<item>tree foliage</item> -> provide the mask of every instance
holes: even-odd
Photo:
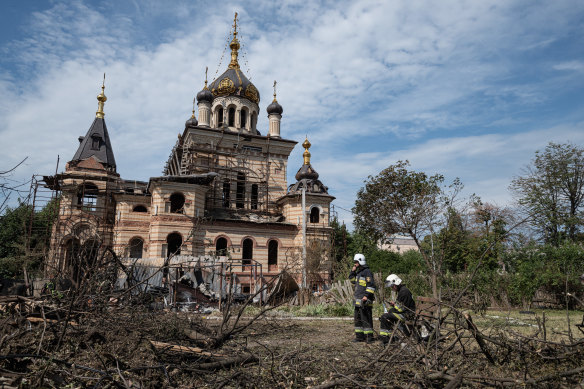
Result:
[[[431,276],[432,288],[434,296],[438,296],[437,283],[437,277],[440,273],[443,259],[433,248],[432,241],[429,252],[422,247],[422,239],[426,236],[431,236],[444,225],[447,218],[447,210],[453,206],[454,199],[462,187],[459,181],[455,180],[448,190],[443,189],[444,178],[440,173],[429,177],[426,173],[409,170],[409,161],[399,161],[394,165],[389,166],[374,177],[370,176],[365,183],[365,187],[359,190],[353,211],[355,215],[355,225],[358,230],[378,241],[384,242],[390,240],[393,235],[402,234],[411,237],[418,247],[426,266]]]
[[[509,188],[517,195],[520,206],[532,217],[532,224],[539,236],[544,242],[557,246],[565,239],[575,242],[581,239],[580,235],[584,219],[583,207],[584,191],[584,149],[573,144],[568,143],[562,144],[549,143],[543,151],[537,151],[534,159],[531,164],[526,167],[523,175],[515,178]]]

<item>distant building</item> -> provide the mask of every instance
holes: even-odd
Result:
[[[402,235],[396,235],[391,238],[391,243],[387,243],[379,244],[378,246],[380,249],[400,253],[404,253],[407,251],[412,250],[419,251],[417,246],[415,242],[411,237]]]
[[[275,82],[273,99],[266,109],[270,125],[264,136],[256,129],[260,99],[259,92],[240,69],[238,61],[239,44],[235,19],[230,49],[231,59],[226,71],[197,93],[198,121],[194,109],[170,154],[162,176],[150,178],[148,182],[120,178],[104,117],[105,84],[97,97],[98,107],[95,119],[84,137],[80,137],[77,150],[61,174],[43,178],[47,186],[60,193],[60,213],[54,226],[48,272],[64,272],[74,280],[82,276],[85,263],[79,263],[79,252],[84,249],[83,261],[97,261],[105,250],[112,250],[118,257],[135,259],[162,266],[172,257],[178,256],[203,260],[214,257],[231,266],[243,292],[253,290],[252,276],[270,278],[287,268],[300,284],[305,267],[302,261],[303,235],[303,211],[306,218],[306,245],[319,245],[326,247],[320,264],[307,277],[313,288],[329,282],[328,250],[332,229],[329,224],[330,206],[333,199],[310,163],[310,141],[304,140],[304,160],[291,185],[287,183],[288,158],[297,141],[282,138],[280,130],[283,109],[276,99]],[[301,208],[303,190],[305,194],[305,209]]]

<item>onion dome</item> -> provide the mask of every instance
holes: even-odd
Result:
[[[199,103],[202,102],[207,102],[211,103],[213,101],[214,97],[207,85],[207,72],[208,68],[206,68],[206,75],[204,88],[196,95],[196,99]]]
[[[304,179],[309,179],[314,180],[318,179],[319,175],[312,167],[310,163],[310,158],[311,154],[308,150],[311,146],[310,142],[306,138],[302,145],[305,149],[303,155],[304,159],[304,163],[295,176],[296,180],[300,181]]]
[[[295,176],[297,182],[288,187],[288,194],[297,194],[305,190],[307,193],[323,195],[328,195],[328,188],[318,179],[319,175],[313,168],[310,163],[310,158],[311,154],[308,150],[311,145],[309,141],[306,138],[302,145],[305,149],[303,155],[304,159],[304,163]]]
[[[196,97],[196,98],[199,103],[202,102],[212,102],[214,98],[213,94],[211,92],[207,87],[207,85],[205,85],[204,89],[199,92],[198,93]]]
[[[246,98],[255,103],[258,104],[260,100],[260,96],[257,89],[241,71],[238,61],[238,52],[240,45],[237,36],[237,25],[236,23],[237,13],[234,20],[234,27],[233,38],[230,43],[231,53],[231,61],[226,71],[211,83],[209,89],[214,97],[223,96],[237,96]]]
[[[267,106],[267,110],[268,114],[280,114],[280,116],[283,112],[283,109],[281,105],[277,102],[276,95],[276,81],[274,81],[274,98],[271,104]]]
[[[190,128],[198,126],[198,122],[194,115],[194,111],[193,109],[192,115],[185,123],[185,128]]]

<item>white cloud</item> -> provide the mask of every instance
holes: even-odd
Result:
[[[534,5],[511,1],[468,2],[455,0],[440,2],[377,1],[309,2],[289,0],[279,2],[261,1],[238,5],[218,2],[209,8],[198,3],[149,1],[121,4],[109,0],[97,6],[82,2],[57,2],[51,9],[31,15],[30,27],[20,40],[6,43],[1,47],[9,61],[0,63],[0,115],[0,131],[5,148],[0,157],[0,166],[10,166],[28,155],[29,161],[18,173],[23,179],[35,173],[52,174],[57,154],[65,161],[75,153],[78,135],[84,135],[94,117],[102,74],[106,71],[106,119],[121,177],[142,180],[159,175],[191,109],[192,99],[203,86],[205,66],[209,66],[209,78],[224,71],[230,53],[226,52],[221,67],[217,66],[226,44],[234,10],[240,12],[240,35],[246,54],[240,57],[243,70],[247,70],[262,97],[259,129],[265,135],[267,126],[265,108],[271,100],[273,79],[278,80],[278,100],[283,106],[282,135],[301,142],[306,134],[313,144],[313,164],[341,208],[350,209],[363,179],[400,159],[410,159],[414,168],[462,178],[469,190],[495,202],[505,202],[507,180],[551,139],[577,141],[582,124],[581,103],[562,115],[554,113],[563,86],[582,84],[582,72],[551,72],[549,59],[535,61],[564,41],[581,37],[576,32],[584,6],[573,0]],[[579,70],[584,62],[577,52],[554,61],[554,70]],[[290,181],[301,163],[301,147],[294,149],[289,161]],[[351,221],[350,214],[343,210],[342,216]]]

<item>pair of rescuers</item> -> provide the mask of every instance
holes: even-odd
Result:
[[[406,335],[409,335],[409,331],[404,324],[405,321],[413,317],[415,313],[415,302],[409,289],[404,285],[402,285],[402,281],[396,274],[391,274],[386,279],[385,286],[391,288],[398,294],[395,302],[390,302],[390,308],[379,318],[381,323],[380,325],[379,340],[385,344],[389,342],[390,339],[395,342],[399,339],[394,335],[392,338],[394,328],[398,325],[403,325],[402,329]]]
[[[365,342],[369,343],[373,341],[373,331],[372,308],[373,301],[375,297],[375,285],[373,275],[366,263],[364,254],[355,254],[354,259],[354,265],[348,278],[355,287],[354,296],[354,310],[355,342]]]

